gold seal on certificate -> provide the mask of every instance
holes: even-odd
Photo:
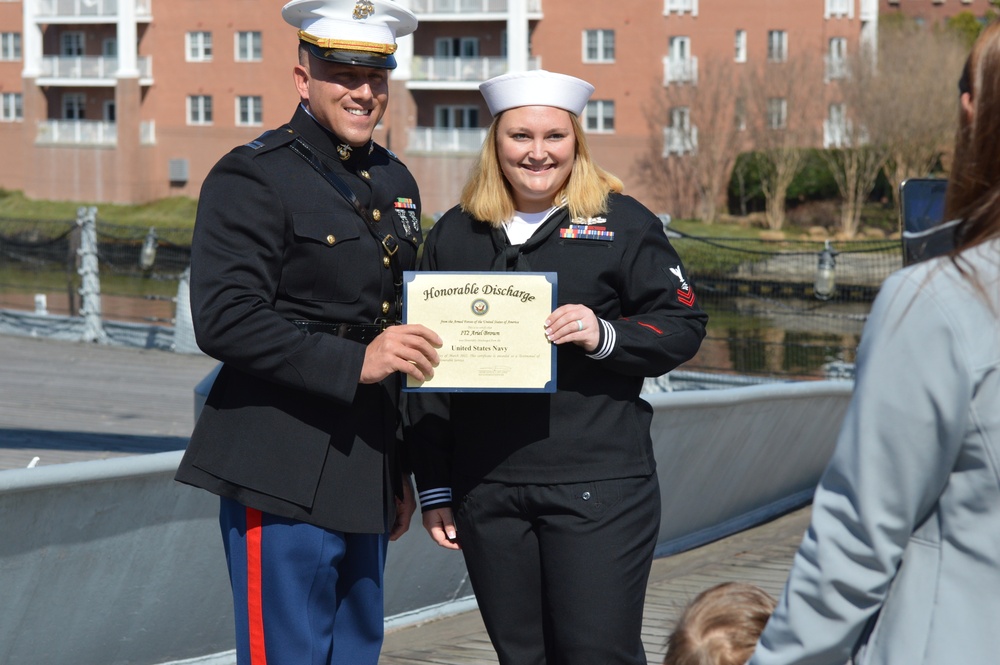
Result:
[[[544,322],[557,305],[557,273],[505,272],[446,272],[404,271],[404,323],[424,325],[437,333],[444,342],[439,351],[440,363],[431,379],[421,383],[408,375],[405,390],[448,392],[554,392],[556,387],[556,348],[544,336]]]

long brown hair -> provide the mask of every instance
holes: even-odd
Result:
[[[460,203],[463,210],[477,219],[498,226],[513,216],[515,212],[514,200],[510,187],[501,169],[497,152],[497,126],[502,113],[494,118],[462,192]],[[563,188],[554,195],[556,203],[565,197],[571,218],[596,216],[607,212],[607,198],[610,192],[622,192],[623,185],[620,179],[600,167],[593,161],[584,131],[577,117],[570,112],[576,143],[576,152],[572,171]]]
[[[945,219],[961,219],[956,230],[956,243],[952,255],[953,260],[964,249],[977,245],[1000,235],[1000,22],[994,22],[985,28],[973,47],[963,74],[963,88],[967,81],[973,111],[971,115],[961,108],[955,142],[955,156],[946,194]]]

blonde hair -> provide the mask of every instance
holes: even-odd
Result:
[[[503,113],[496,116],[490,126],[478,156],[471,170],[460,199],[460,205],[464,211],[479,220],[498,226],[514,216],[516,208],[510,185],[503,174],[500,164],[497,150],[497,127]],[[577,117],[570,113],[576,144],[576,152],[572,171],[565,184],[554,196],[556,202],[565,198],[571,218],[596,216],[608,212],[607,199],[609,194],[623,192],[623,185],[620,179],[600,167],[593,161],[584,131]]]
[[[675,629],[668,639],[668,649],[663,665],[744,665],[753,653],[759,637],[776,605],[776,601],[768,594],[757,586],[735,582],[727,582],[712,587],[699,594],[685,609]]]

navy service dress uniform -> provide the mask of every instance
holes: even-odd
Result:
[[[374,143],[348,150],[300,106],[286,125],[224,155],[208,176],[200,198],[192,252],[191,298],[196,339],[205,353],[223,362],[175,478],[223,496],[223,526],[246,506],[248,518],[287,524],[289,535],[303,523],[341,534],[384,534],[394,519],[394,496],[402,496],[397,374],[375,385],[358,384],[367,343],[383,323],[400,317],[390,259],[354,207],[291,147],[298,136],[352,190],[380,229],[399,240],[395,255],[401,269],[412,269],[421,240],[419,195],[414,177],[390,152]],[[263,590],[249,591],[250,618],[237,616],[238,648],[255,648],[241,643],[247,634],[254,640],[255,620],[268,624],[267,608],[284,603],[283,611],[295,602],[276,598],[297,574],[303,586],[310,585],[315,571],[279,571],[280,579],[244,569],[233,576],[263,575]],[[385,535],[379,545],[360,559],[366,585],[380,585]],[[315,600],[337,612],[345,582],[332,574],[330,595]],[[363,608],[380,644],[383,618],[380,587],[377,607]],[[341,333],[310,332],[307,323],[341,323]],[[234,562],[234,542],[226,541],[232,567],[249,565]],[[228,525],[243,536],[253,525]],[[294,615],[289,621],[315,621],[315,617]],[[351,635],[334,637],[342,642],[356,638],[357,625]],[[371,598],[359,598],[358,605],[372,604]],[[253,617],[255,605],[265,616]]]
[[[657,217],[631,197],[611,193],[605,217],[573,221],[565,208],[557,208],[524,244],[511,246],[504,231],[472,218],[455,206],[429,231],[421,261],[421,270],[557,272],[559,305],[579,303],[592,309],[602,326],[599,346],[590,355],[574,343],[557,346],[557,391],[553,393],[415,393],[408,396],[408,443],[423,510],[451,505],[470,578],[502,663],[645,663],[640,636],[642,601],[660,521],[659,490],[649,429],[653,409],[639,396],[644,377],[662,375],[691,358],[699,349],[708,317],[699,309],[681,262],[668,240]],[[550,610],[563,619],[550,626],[543,603],[559,603]]]

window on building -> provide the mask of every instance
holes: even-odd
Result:
[[[62,119],[67,120],[81,120],[85,119],[86,97],[85,93],[67,93],[62,96]]]
[[[767,105],[767,114],[768,128],[774,130],[786,129],[787,119],[787,100],[784,98],[769,98]]]
[[[0,96],[0,121],[7,122],[23,121],[23,105],[21,93],[2,93]]]
[[[117,57],[118,53],[117,44],[117,38],[111,37],[112,38],[107,38],[102,41],[102,55],[110,58]]]
[[[475,37],[463,37],[457,38],[447,37],[435,38],[435,55],[438,57],[479,57],[479,39]]]
[[[22,57],[22,53],[21,34],[16,32],[4,32],[0,34],[0,60],[7,61],[19,61]]]
[[[697,83],[697,59],[691,56],[691,42],[689,37],[683,36],[677,36],[669,39],[666,81],[670,83]]]
[[[613,30],[588,30],[584,32],[584,51],[583,58],[584,62],[614,62],[615,58],[615,36]]]
[[[587,103],[584,113],[584,128],[589,132],[599,132],[610,133],[614,131],[615,127],[615,110],[614,101],[610,100],[592,100]]]
[[[682,155],[694,152],[697,147],[697,131],[691,127],[690,107],[675,107],[670,110],[670,126],[664,128],[663,137],[664,143],[662,156],[667,157],[671,155]]]
[[[829,40],[828,51],[826,61],[826,79],[829,80],[846,78],[847,72],[847,39],[843,37],[834,37]]]
[[[186,52],[188,61],[197,62],[206,62],[212,60],[212,33],[205,31],[195,31],[186,33]]]
[[[852,0],[825,0],[825,18],[836,17],[846,17],[852,15],[851,8]]]
[[[787,32],[782,30],[772,30],[768,32],[768,61],[773,62],[786,62],[788,55]]]
[[[60,34],[60,55],[64,57],[80,57],[84,55],[85,47],[85,36],[83,32],[71,31],[67,31]]]
[[[849,138],[847,134],[848,130],[846,112],[846,105],[842,103],[834,103],[829,105],[828,110],[828,116],[824,126],[824,147],[828,148],[837,147],[842,147],[848,144]]]
[[[664,14],[669,14],[674,12],[682,14],[685,13],[691,13],[692,16],[697,16],[698,12],[698,0],[665,0]]]
[[[736,129],[741,132],[747,130],[747,113],[746,100],[741,97],[735,99],[734,110],[734,124]]]
[[[240,31],[236,33],[235,48],[235,61],[260,61],[262,58],[262,33],[258,31]]]
[[[735,32],[734,47],[735,45],[734,61],[738,63],[745,63],[747,60],[747,31],[742,29],[737,29]]]
[[[207,125],[212,124],[213,118],[212,101],[212,97],[208,95],[192,95],[187,97],[187,116],[189,125]]]
[[[479,127],[479,106],[450,105],[435,106],[435,127],[442,129],[470,129]]]
[[[258,126],[262,125],[262,96],[237,96],[237,103],[236,124],[239,126]]]

